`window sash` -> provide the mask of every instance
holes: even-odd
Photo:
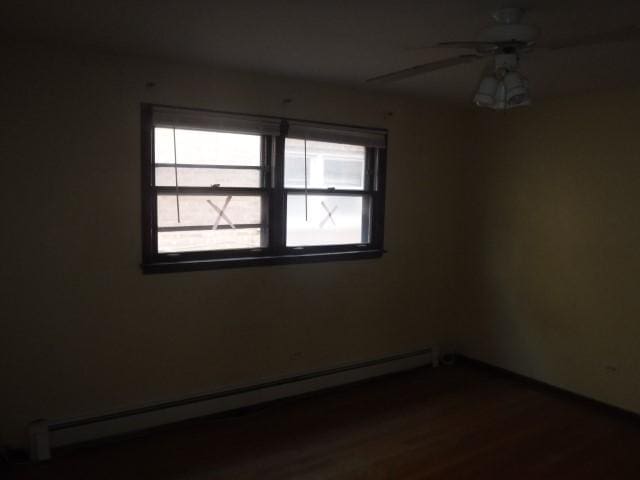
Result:
[[[369,190],[349,190],[327,189],[323,189],[311,188],[307,189],[303,188],[286,188],[285,190],[287,194],[300,194],[304,195],[306,193],[310,195],[324,195],[328,196],[332,195],[343,196],[364,196],[371,195],[373,192]]]
[[[231,204],[226,211],[219,200],[213,200],[216,206],[222,210],[211,211],[210,224],[208,215],[202,216],[201,204],[196,207],[194,219],[194,210],[184,206],[181,209],[183,215],[191,213],[193,223],[177,224],[171,219],[163,225],[159,224],[157,204],[160,195],[172,198],[176,195],[175,191],[168,192],[162,191],[155,194],[156,211],[154,217],[154,228],[153,235],[156,255],[170,255],[174,257],[193,252],[201,252],[214,257],[221,252],[230,251],[242,252],[268,249],[270,247],[269,224],[269,193],[267,189],[255,189],[252,193],[245,191],[239,195],[229,189],[216,189],[212,192],[191,192],[187,195],[179,194],[181,198],[188,197],[216,197],[222,199],[227,196],[236,197],[260,197],[260,209],[248,213],[240,211],[235,211]],[[212,248],[194,249],[184,245],[182,250],[160,252],[159,234],[179,232],[196,232],[236,230],[238,232],[245,230],[259,230],[259,245],[239,248]],[[238,223],[238,213],[245,218],[244,223]],[[183,242],[189,243],[188,239],[182,238]],[[161,187],[163,191],[166,187]]]
[[[201,232],[213,230],[213,225],[187,225],[159,226],[156,205],[153,220],[154,225],[153,230],[154,253],[157,257],[180,258],[186,258],[206,256],[210,259],[228,255],[230,251],[235,256],[243,256],[253,252],[268,250],[271,244],[269,218],[270,191],[268,174],[272,158],[268,149],[272,142],[270,137],[262,135],[260,145],[260,165],[193,164],[173,163],[153,163],[153,185],[152,189],[156,202],[159,195],[175,195],[180,197],[199,196],[257,196],[261,197],[260,223],[234,224],[234,229],[240,230],[247,229],[260,229],[261,246],[235,249],[221,248],[215,249],[191,250],[186,249],[174,252],[159,252],[159,234],[170,232]],[[259,187],[237,187],[214,185],[209,186],[161,185],[155,185],[155,172],[158,167],[182,169],[216,169],[251,170],[260,172]],[[221,222],[214,229],[219,230],[228,230],[233,228],[229,225]],[[231,130],[228,133],[253,133],[243,131]],[[178,124],[173,128],[185,128]],[[152,128],[159,126],[154,124]]]
[[[348,196],[362,198],[362,204],[360,234],[367,237],[367,241],[344,243],[339,243],[300,245],[286,245],[287,239],[285,230],[285,246],[288,251],[313,250],[320,250],[325,248],[349,246],[358,248],[372,246],[375,240],[373,236],[372,224],[374,213],[374,193],[355,192],[350,190],[342,191],[332,191],[318,190],[314,191],[301,189],[288,189],[286,193],[285,214],[285,229],[287,229],[288,215],[288,199],[289,195],[305,196],[306,195],[313,196],[332,197],[330,196],[341,197]]]
[[[181,196],[192,195],[222,195],[226,194],[235,195],[247,195],[252,196],[267,193],[271,190],[266,187],[215,187],[173,186],[154,186],[153,188],[156,194],[173,195],[177,194]]]
[[[154,164],[155,167],[188,168],[198,169],[199,168],[222,169],[247,170],[261,170],[265,167],[261,166],[241,165],[212,164],[196,164],[174,163],[159,162]]]
[[[341,194],[359,194],[368,193],[370,194],[378,191],[378,181],[376,175],[378,168],[378,155],[379,149],[371,147],[366,147],[365,153],[364,187],[361,189],[337,189],[332,187],[322,188],[287,187],[283,187],[285,191],[290,192],[304,190],[310,193],[313,192],[317,193],[322,192],[330,193],[337,192]],[[286,161],[283,157],[283,162]]]

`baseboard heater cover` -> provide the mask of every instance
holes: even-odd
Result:
[[[341,366],[335,368],[266,381],[256,384],[225,389],[215,392],[88,417],[64,420],[39,420],[29,425],[29,435],[31,439],[30,457],[34,461],[50,459],[52,448],[60,447],[143,430],[163,425],[237,409],[270,401],[325,389],[383,375],[429,365],[438,366],[438,351],[435,346],[417,351]]]

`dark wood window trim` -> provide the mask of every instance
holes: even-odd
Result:
[[[142,168],[141,172],[142,210],[143,272],[148,273],[174,272],[245,266],[302,263],[377,258],[383,255],[386,152],[385,147],[366,147],[366,178],[364,190],[312,189],[284,188],[284,149],[290,120],[303,125],[301,120],[189,109],[190,112],[218,113],[241,118],[265,118],[279,121],[281,126],[278,135],[262,135],[261,145],[262,165],[246,169],[264,169],[263,182],[260,188],[182,187],[155,187],[154,132],[153,111],[154,107],[175,108],[149,104],[141,104],[141,130]],[[168,253],[157,253],[157,231],[178,231],[186,227],[157,227],[157,194],[164,191],[181,195],[206,194],[263,195],[263,206],[263,225],[269,225],[263,230],[265,248]],[[369,232],[369,242],[364,244],[292,247],[286,247],[286,214],[288,193],[306,193],[310,194],[363,196],[370,204],[370,213],[362,224]],[[359,127],[312,122],[338,130],[342,128],[356,131]],[[374,129],[384,136],[386,146],[386,130]],[[255,227],[258,225],[242,225],[242,227]],[[215,168],[228,168],[225,164]]]

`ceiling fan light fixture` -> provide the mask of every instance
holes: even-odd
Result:
[[[509,72],[504,76],[505,100],[508,106],[518,106],[525,102],[528,98],[528,85],[526,80],[522,75],[517,72]]]
[[[490,107],[496,110],[504,110],[508,107],[506,101],[505,89],[505,85],[503,81],[500,81],[498,84],[494,99],[494,103]]]
[[[496,77],[489,75],[482,78],[480,83],[478,89],[474,98],[474,102],[477,106],[484,107],[488,107],[492,106],[495,102],[496,97],[496,93],[498,89],[499,83]]]
[[[479,61],[487,57],[493,57],[493,77],[483,77],[473,98],[474,103],[478,106],[501,110],[531,105],[528,80],[519,73],[520,59],[537,48],[537,41],[541,32],[538,26],[522,23],[522,18],[526,10],[516,7],[499,8],[493,15],[495,22],[480,31],[474,40],[451,41],[439,42],[431,47],[451,49],[467,49],[473,52],[426,63],[372,78],[366,81],[379,83],[397,81],[455,66]],[[640,41],[640,26],[633,24],[626,27],[584,36],[559,43],[548,43],[543,48],[549,51],[563,50],[568,48],[606,45],[614,43],[627,43]]]

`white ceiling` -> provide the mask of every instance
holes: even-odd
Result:
[[[524,21],[541,26],[543,41],[562,40],[640,23],[640,0],[421,0],[380,1],[376,0],[240,0],[224,1],[112,0],[56,1],[3,0],[0,10],[0,31],[6,37],[53,42],[113,52],[150,56],[210,65],[220,68],[265,73],[339,83],[439,98],[462,103],[470,99],[484,67],[484,62],[460,66],[382,87],[364,86],[363,81],[369,77],[463,53],[459,50],[415,49],[440,41],[473,39],[478,31],[492,21],[489,14],[499,6],[521,6],[529,9]],[[547,52],[538,51],[523,60],[523,72],[530,78],[533,98],[602,89],[640,85],[640,42]]]

